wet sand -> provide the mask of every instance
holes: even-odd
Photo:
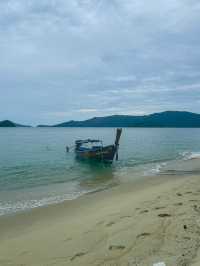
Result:
[[[84,196],[76,200],[37,209],[19,214],[1,217],[0,222],[0,265],[41,266],[59,265],[84,266],[88,265],[97,266],[103,265],[110,266],[141,266],[145,266],[160,262],[164,262],[166,266],[173,266],[177,265],[184,266],[190,265],[195,266],[200,265],[200,175],[194,175],[176,176],[170,175],[150,178],[142,182],[123,184],[108,190]]]

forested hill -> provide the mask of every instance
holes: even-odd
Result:
[[[148,115],[140,116],[121,115],[117,115],[102,117],[96,117],[83,121],[70,121],[54,125],[53,127],[200,127],[200,114],[190,113],[192,112],[172,111],[165,111],[167,112],[156,113]]]
[[[13,122],[9,120],[3,120],[5,121],[0,121],[0,127],[29,127],[29,126],[18,124]]]

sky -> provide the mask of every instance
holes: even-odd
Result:
[[[117,114],[140,115],[169,110],[185,110],[200,113],[200,4],[199,0],[89,0],[0,0],[0,120],[9,119],[19,123],[32,124],[53,124],[70,120],[83,120],[91,117]]]

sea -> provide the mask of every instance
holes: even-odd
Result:
[[[200,158],[200,129],[196,128],[124,128],[121,137],[119,151],[119,161],[114,161],[112,165],[105,165],[101,163],[90,163],[76,160],[73,147],[68,154],[66,151],[66,146],[73,146],[76,139],[82,139],[93,138],[103,140],[105,145],[114,143],[116,131],[116,128],[0,128],[0,215],[7,215],[32,209],[38,207],[61,202],[68,200],[73,200],[87,193],[91,193],[110,188],[124,182],[133,182],[139,179],[160,175],[167,176],[167,175],[180,176],[192,174],[196,174],[200,176],[200,167],[199,162],[195,165],[186,163]]]

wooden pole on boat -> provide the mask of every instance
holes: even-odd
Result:
[[[122,130],[122,128],[117,128],[116,137],[115,144],[116,146],[119,145],[119,141],[121,136]]]
[[[122,128],[117,128],[116,137],[115,143],[116,155],[116,160],[118,160],[118,155],[119,141],[121,136],[122,130]]]

